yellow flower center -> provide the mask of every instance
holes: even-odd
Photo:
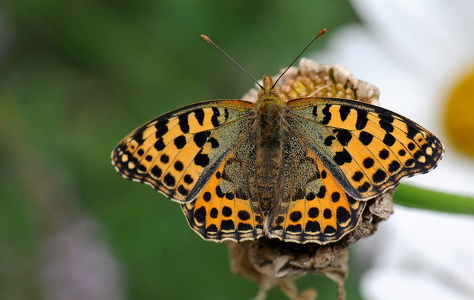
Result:
[[[447,100],[444,119],[444,125],[448,136],[452,145],[462,153],[474,158],[474,69],[471,69],[453,88]]]

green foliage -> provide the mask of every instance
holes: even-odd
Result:
[[[443,193],[424,189],[402,184],[397,189],[394,199],[395,203],[409,207],[458,214],[474,215],[474,199],[470,197]]]

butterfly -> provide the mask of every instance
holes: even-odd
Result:
[[[386,109],[357,101],[333,98],[308,97],[284,101],[281,94],[274,86],[272,76],[265,76],[256,102],[241,100],[213,100],[193,104],[171,111],[148,122],[125,137],[112,152],[112,162],[118,172],[124,177],[131,180],[146,183],[169,198],[179,203],[191,228],[204,239],[219,242],[227,240],[237,242],[258,239],[262,237],[279,239],[286,242],[326,244],[336,242],[356,228],[367,201],[398,185],[402,178],[425,173],[435,168],[444,153],[443,145],[432,133],[407,118]]]

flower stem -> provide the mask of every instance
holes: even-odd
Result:
[[[432,191],[404,184],[400,184],[397,189],[394,198],[394,203],[408,207],[418,208],[443,212],[462,214],[474,215],[474,198]]]

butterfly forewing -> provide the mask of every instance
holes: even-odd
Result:
[[[238,100],[215,100],[186,106],[161,116],[140,127],[122,140],[112,153],[112,160],[118,172],[127,179],[147,183],[170,198],[179,202],[184,202],[194,199],[225,155],[234,147],[237,141],[234,137],[247,128],[249,123],[248,112],[254,105],[250,102]]]
[[[397,185],[402,178],[428,172],[436,166],[444,151],[441,143],[433,134],[414,122],[400,115],[385,109],[356,101],[327,98],[306,98],[293,100],[288,103],[291,113],[288,122],[308,141],[308,145],[317,153],[325,165],[349,194],[357,200],[366,200],[378,195],[388,189]]]

